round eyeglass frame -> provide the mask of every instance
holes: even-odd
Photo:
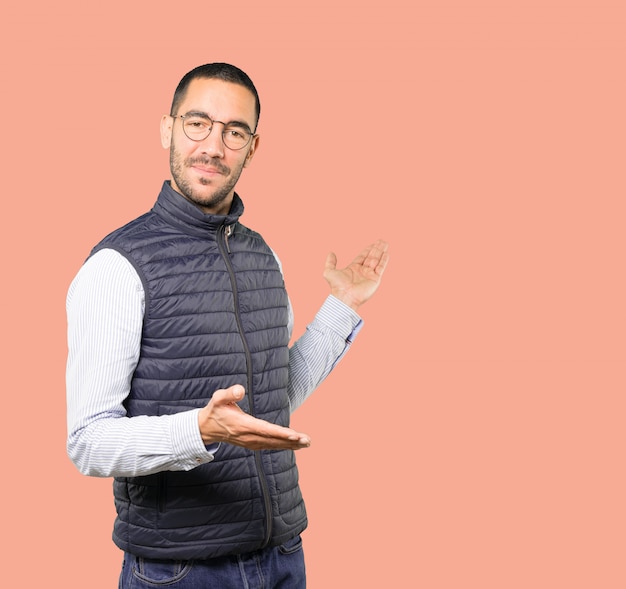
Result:
[[[250,136],[245,144],[240,147],[234,148],[228,145],[225,138],[225,134],[228,124],[221,121],[214,120],[207,116],[202,117],[210,120],[211,125],[207,134],[201,138],[194,138],[189,136],[185,127],[185,119],[198,115],[168,115],[175,119],[182,118],[182,126],[185,136],[189,139],[195,142],[203,141],[208,137],[209,137],[214,127],[215,123],[221,123],[224,127],[221,136],[224,146],[233,151],[239,151],[247,146],[255,135],[252,131],[249,131]]]

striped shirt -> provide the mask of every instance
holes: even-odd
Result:
[[[129,394],[132,376],[139,360],[145,299],[143,287],[137,272],[125,257],[112,249],[103,249],[88,259],[70,285],[66,303],[68,326],[68,354],[66,378],[68,435],[67,446],[68,455],[83,474],[94,476],[141,476],[165,470],[188,470],[213,460],[215,452],[219,452],[219,444],[204,446],[198,424],[198,408],[173,415],[127,417],[123,402]],[[290,347],[288,392],[292,413],[326,377],[346,352],[362,325],[359,315],[336,298],[330,295],[300,338]],[[294,316],[289,308],[289,332],[291,337]]]

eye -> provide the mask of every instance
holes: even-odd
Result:
[[[234,139],[245,139],[247,136],[247,134],[235,128],[230,128],[225,130],[226,134]]]
[[[210,127],[210,124],[206,121],[202,119],[196,118],[185,119],[185,124],[189,129],[198,130],[203,130]]]

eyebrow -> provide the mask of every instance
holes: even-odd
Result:
[[[253,133],[250,126],[246,122],[237,120],[229,121],[228,122],[218,121],[205,112],[201,111],[192,110],[186,112],[184,116],[196,116],[215,122],[219,122],[223,123],[227,127],[233,127],[233,126],[245,129],[248,133]]]

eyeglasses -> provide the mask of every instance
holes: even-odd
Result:
[[[182,119],[184,133],[190,140],[197,141],[201,141],[207,138],[211,133],[215,123],[223,124],[222,139],[226,147],[232,150],[239,150],[245,147],[250,141],[254,134],[245,126],[239,123],[224,123],[220,121],[213,121],[208,115],[195,113],[196,114],[176,115],[170,115],[174,119],[178,118]]]

